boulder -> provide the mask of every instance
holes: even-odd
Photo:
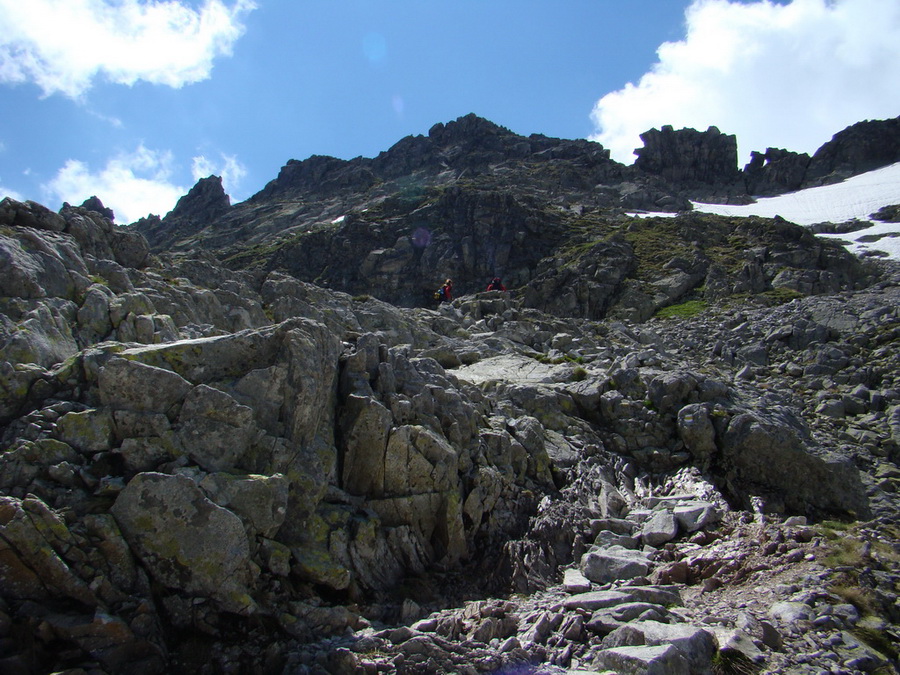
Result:
[[[131,549],[156,580],[167,587],[197,597],[214,599],[225,610],[237,613],[254,612],[255,604],[250,595],[259,571],[251,559],[250,545],[241,519],[231,511],[211,502],[193,481],[184,476],[155,473],[140,473],[133,478],[118,496],[111,511]]]
[[[722,460],[729,469],[735,471],[737,480],[752,485],[762,485],[781,494],[788,509],[797,512],[816,510],[851,513],[863,518],[870,513],[868,502],[858,471],[850,460],[824,451],[812,454],[801,440],[798,430],[748,413],[741,413],[732,419],[722,440]]]
[[[369,397],[352,395],[345,401],[339,423],[339,434],[344,446],[343,471],[343,487],[352,494],[377,497],[385,495],[386,448],[393,420],[390,411],[377,401]]]
[[[658,411],[663,413],[678,409],[688,402],[691,395],[697,387],[698,381],[697,377],[690,373],[683,372],[661,374],[651,380],[647,391],[648,397]]]
[[[56,438],[77,449],[84,454],[91,454],[110,450],[112,446],[114,435],[113,416],[108,409],[90,409],[83,411],[74,411],[67,413],[59,418],[56,423],[55,434]]]
[[[602,669],[615,671],[618,675],[687,675],[692,672],[689,663],[678,649],[672,645],[664,645],[650,646],[642,645],[607,649],[596,652],[593,662]]]
[[[589,592],[591,588],[591,582],[577,569],[571,568],[564,571],[563,586],[566,591],[573,594],[577,594]]]
[[[65,228],[65,221],[63,217],[40,204],[32,201],[20,202],[6,196],[0,203],[0,224],[26,227],[54,232],[63,232]]]
[[[646,545],[652,546],[656,547],[673,539],[677,536],[679,527],[678,522],[674,515],[670,511],[664,510],[659,510],[654,513],[643,525],[640,532],[641,538]]]
[[[708,404],[695,403],[684,406],[678,411],[677,422],[677,429],[679,437],[701,468],[708,468],[717,452],[715,429],[712,422]]]
[[[562,605],[567,609],[574,610],[596,611],[596,610],[615,606],[630,601],[632,596],[627,592],[623,590],[606,590],[602,591],[593,591],[577,594],[565,599]]]
[[[722,515],[718,507],[714,504],[708,502],[694,501],[677,504],[673,510],[673,514],[678,523],[679,527],[685,532],[692,533],[720,520]]]
[[[62,519],[38,498],[31,496],[23,500],[0,495],[0,580],[5,596],[20,601],[48,602],[55,599],[65,599],[89,607],[97,607],[98,600],[87,582],[75,571],[74,560],[68,557],[78,544]]]
[[[34,364],[48,368],[56,365],[75,355],[78,350],[77,336],[71,331],[75,324],[76,306],[72,301],[55,298],[33,300],[27,304],[23,313],[14,321],[4,314],[0,314],[0,361],[8,361],[21,364]]]
[[[672,645],[682,654],[689,664],[690,672],[704,672],[709,669],[718,646],[716,638],[711,632],[689,624],[681,623],[663,623],[656,621],[637,621],[629,624],[629,628],[639,633],[642,638],[642,644],[653,646],[664,645]]]
[[[594,582],[602,584],[618,580],[633,578],[646,575],[650,569],[650,562],[646,554],[642,552],[624,548],[620,546],[611,546],[611,547],[585,553],[580,562],[580,568],[585,577]]]

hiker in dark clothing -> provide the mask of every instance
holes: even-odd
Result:
[[[501,291],[507,291],[506,287],[502,283],[501,279],[498,277],[494,277],[490,284],[487,287],[486,291],[492,291],[496,290]]]

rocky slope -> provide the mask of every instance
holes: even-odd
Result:
[[[0,668],[5,673],[88,672],[92,673],[777,672],[898,672],[900,535],[897,529],[900,443],[900,271],[885,262],[861,262],[786,222],[694,215],[643,221],[617,216],[618,236],[603,240],[592,228],[572,232],[566,219],[529,224],[517,198],[496,193],[487,200],[515,242],[515,226],[571,245],[536,250],[534,275],[510,292],[469,293],[435,308],[401,308],[370,296],[340,293],[264,265],[230,270],[208,253],[151,255],[145,238],[82,206],[60,211],[4,200],[0,206]],[[459,207],[474,224],[491,221],[452,186],[429,207],[435,229]],[[320,172],[305,164],[292,179],[338,192],[366,179],[362,163],[331,186],[327,160]],[[391,242],[390,226],[363,215],[304,236],[342,247],[336,233],[364,226]],[[472,231],[474,250],[495,237]]]

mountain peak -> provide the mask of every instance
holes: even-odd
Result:
[[[191,219],[194,213],[202,213],[204,217],[211,215],[216,215],[228,210],[231,204],[229,196],[225,193],[221,176],[212,175],[201,179],[192,187],[188,193],[179,199],[174,209],[166,218]]]
[[[445,124],[437,123],[429,129],[428,137],[438,145],[447,145],[460,142],[469,143],[491,136],[513,136],[517,135],[507,129],[473,113],[469,113]]]

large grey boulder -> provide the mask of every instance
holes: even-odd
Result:
[[[0,225],[13,225],[57,232],[63,232],[66,224],[64,218],[41,204],[31,201],[22,202],[6,197],[0,203]]]
[[[95,283],[88,288],[83,301],[77,312],[78,334],[81,344],[85,345],[100,341],[107,337],[113,328],[110,316],[110,302],[116,296],[105,284]]]
[[[799,512],[818,510],[852,513],[864,518],[870,513],[868,502],[858,471],[850,459],[821,451],[815,456],[808,451],[794,427],[765,420],[753,414],[743,413],[732,418],[722,441],[722,457],[726,468],[735,473],[737,482],[752,485],[761,485],[780,494],[789,510]]]
[[[112,447],[114,435],[113,417],[108,409],[90,409],[83,411],[72,411],[61,416],[57,421],[55,431],[55,437],[85,454],[90,454],[107,451]]]
[[[351,395],[345,400],[340,421],[341,435],[344,443],[343,478],[344,488],[352,494],[375,496],[384,496],[385,476],[385,452],[393,420],[391,413],[386,407],[373,398],[356,395]]]
[[[370,498],[369,505],[388,526],[410,526],[428,542],[436,535],[450,560],[457,560],[465,554],[466,550],[462,518],[462,500],[459,492],[458,459],[457,451],[442,437],[425,427],[405,425],[392,430],[386,445],[383,466],[384,482],[379,499],[378,492]]]
[[[688,402],[698,383],[697,377],[688,372],[675,372],[662,374],[652,379],[648,385],[647,394],[654,407],[661,412],[667,412],[678,409]]]
[[[563,586],[567,593],[577,594],[589,592],[591,588],[591,582],[577,568],[569,568],[564,571]]]
[[[0,361],[9,361],[22,364],[35,364],[49,368],[74,355],[78,350],[77,340],[72,331],[75,320],[76,306],[72,301],[57,298],[48,298],[23,302],[19,305],[24,311],[16,316],[10,309],[8,314],[0,312]]]
[[[563,600],[563,607],[570,610],[589,611],[594,611],[611,607],[631,601],[632,597],[629,592],[622,589],[616,590],[591,591],[577,594]]]
[[[580,568],[585,577],[594,582],[602,584],[646,575],[650,569],[650,561],[645,553],[615,545],[608,548],[586,552],[580,561]]]
[[[707,502],[693,500],[677,504],[673,509],[673,514],[682,530],[689,533],[694,532],[720,520],[722,515],[718,507],[714,504]]]
[[[260,571],[252,561],[248,538],[240,518],[232,512],[210,501],[193,481],[185,476],[154,473],[142,473],[135,476],[118,496],[111,511],[131,549],[157,581],[168,587],[198,597],[215,599],[225,610],[241,613],[252,612],[256,605],[249,594]]]
[[[688,675],[693,672],[687,660],[674,645],[659,645],[653,646],[641,645],[611,648],[599,651],[594,657],[594,663],[601,668],[614,671],[619,675]]]
[[[63,520],[38,498],[31,495],[23,500],[0,495],[0,583],[4,597],[25,601],[75,600],[83,606],[96,607],[98,600],[86,581],[79,576],[74,565],[66,556],[77,543]]]
[[[55,297],[73,300],[90,285],[88,271],[79,249],[71,237],[59,233],[28,228],[6,228],[0,235],[0,296],[24,298],[36,298]]]
[[[698,627],[684,623],[662,623],[658,621],[636,621],[628,624],[628,630],[639,635],[640,642],[632,642],[632,644],[644,644],[652,646],[671,645],[677,648],[687,661],[690,667],[690,672],[695,673],[708,672],[717,649],[717,641],[713,633]]]
[[[679,529],[679,523],[672,512],[664,509],[656,511],[643,525],[640,534],[643,541],[646,545],[656,547],[673,539],[678,535]]]
[[[701,403],[694,403],[683,406],[678,412],[677,419],[677,427],[678,435],[699,466],[704,469],[708,468],[717,452],[715,429],[711,419],[709,406]]]
[[[135,231],[116,228],[110,234],[110,247],[115,261],[126,267],[140,269],[146,267],[150,251],[149,244],[143,235]]]

